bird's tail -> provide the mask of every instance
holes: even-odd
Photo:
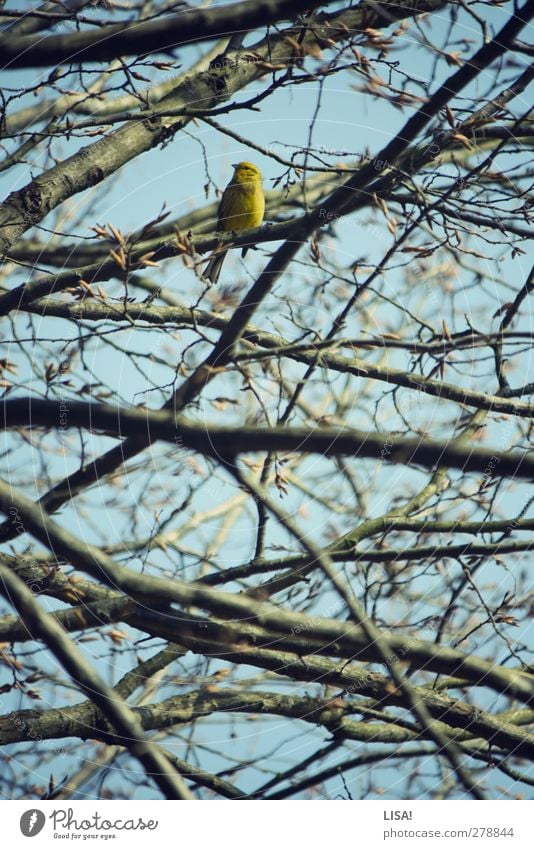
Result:
[[[225,251],[219,253],[212,257],[203,273],[203,277],[208,280],[214,285],[218,282],[222,266],[227,252]]]

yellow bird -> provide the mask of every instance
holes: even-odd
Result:
[[[262,176],[260,171],[254,164],[247,162],[241,162],[234,166],[234,173],[222,196],[218,211],[217,232],[238,232],[260,226],[264,216],[265,200],[262,185]],[[217,283],[227,250],[223,250],[212,257],[204,272],[204,277],[213,283]],[[247,247],[242,250],[242,256],[246,255]]]

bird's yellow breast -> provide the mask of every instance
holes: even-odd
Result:
[[[238,231],[253,228],[260,226],[263,220],[264,210],[264,202],[261,190],[259,195],[256,188],[251,186],[232,186],[232,192],[231,203],[228,204],[228,208],[221,210],[221,229]]]

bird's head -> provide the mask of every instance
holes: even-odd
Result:
[[[258,167],[249,162],[241,162],[234,165],[234,169],[233,182],[240,183],[261,182],[262,176]]]

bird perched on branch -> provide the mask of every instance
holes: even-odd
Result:
[[[247,162],[241,162],[234,166],[234,172],[231,180],[224,191],[218,210],[217,232],[238,232],[260,226],[263,220],[265,204],[265,200],[262,185],[262,176],[260,171],[254,164]],[[210,260],[204,272],[204,277],[213,283],[217,283],[227,250],[223,250],[215,254]],[[247,247],[242,250],[242,256],[246,255]]]

